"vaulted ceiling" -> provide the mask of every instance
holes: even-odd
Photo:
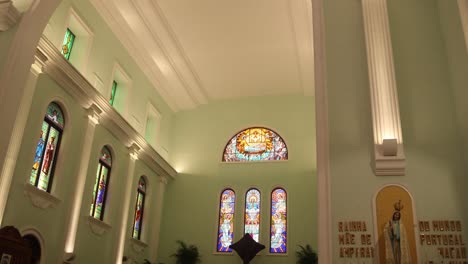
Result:
[[[253,96],[300,94],[305,95],[314,95],[312,22],[312,13],[310,0],[240,0],[233,1],[217,0],[90,0],[166,101],[175,111],[192,108],[216,100]]]

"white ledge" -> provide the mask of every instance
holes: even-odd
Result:
[[[132,238],[131,237],[130,241],[132,245],[132,247],[135,251],[140,253],[144,251],[147,246],[149,245],[144,242],[143,241]]]
[[[17,23],[21,16],[20,12],[16,9],[12,2],[13,1],[0,1],[0,32],[5,31],[12,27]]]
[[[397,153],[395,156],[384,156],[380,145],[375,145],[375,149],[374,169],[376,176],[404,176],[405,174],[406,161],[403,150],[403,146],[399,143]]]
[[[102,221],[91,216],[88,216],[88,223],[92,232],[99,236],[102,236],[105,232],[109,231],[112,227],[112,226],[103,221]]]
[[[61,200],[55,196],[45,191],[41,190],[34,186],[26,182],[25,187],[25,192],[24,190],[25,195],[29,197],[33,205],[39,208],[44,209],[51,207],[55,207],[57,204],[61,202]]]

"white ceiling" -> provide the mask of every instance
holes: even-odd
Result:
[[[252,96],[296,94],[310,95],[314,94],[311,0],[128,0],[90,0],[94,5],[167,102],[174,110],[189,109],[214,100]]]

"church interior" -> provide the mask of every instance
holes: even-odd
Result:
[[[27,263],[82,263],[189,264],[197,262],[181,262],[176,253],[183,244],[197,251],[200,263],[218,264],[253,263],[285,264],[298,263],[299,254],[309,245],[319,258],[311,263],[467,264],[468,218],[468,82],[468,0],[242,0],[236,1],[202,0],[2,0],[0,8],[0,264]],[[239,247],[251,252],[246,261]]]

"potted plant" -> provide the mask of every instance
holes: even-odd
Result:
[[[300,250],[296,251],[297,260],[297,264],[317,264],[318,262],[318,256],[316,252],[307,244],[305,247],[301,246],[299,246],[300,248]]]
[[[176,264],[195,264],[200,262],[201,261],[201,257],[198,251],[198,248],[194,245],[188,245],[184,242],[179,240],[175,242],[179,243],[179,247],[174,255],[170,255],[176,258]]]

